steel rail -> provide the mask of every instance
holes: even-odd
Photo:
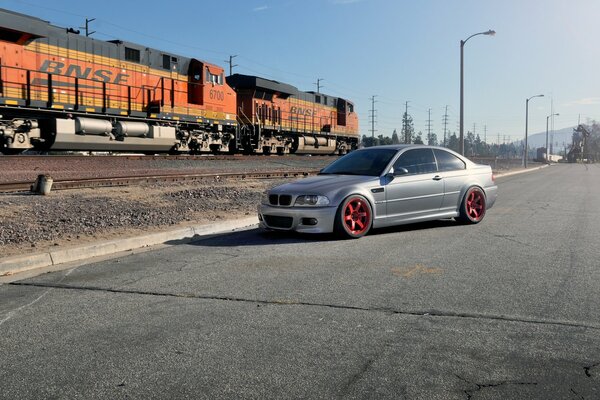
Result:
[[[112,158],[116,159],[139,160],[239,160],[257,156],[250,156],[241,154],[235,155],[224,154],[216,155],[209,154],[203,155],[152,155],[134,154],[112,155],[86,155],[78,154],[62,155],[58,154],[56,155],[1,155],[0,160],[20,161],[27,160],[54,160],[93,159],[107,159]]]
[[[268,179],[287,178],[304,177],[317,174],[319,170],[310,170],[308,171],[280,171],[258,172],[232,173],[189,174],[177,175],[160,175],[98,178],[63,180],[55,180],[52,185],[52,190],[61,190],[104,187],[114,187],[167,182],[190,182],[211,179]],[[0,183],[0,193],[15,192],[26,192],[32,189],[34,182],[29,181],[27,182],[18,182]]]

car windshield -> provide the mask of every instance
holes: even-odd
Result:
[[[379,176],[397,152],[397,149],[392,149],[372,148],[352,152],[340,158],[322,170],[320,174],[358,175],[373,176]]]

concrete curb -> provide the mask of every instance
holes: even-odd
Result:
[[[523,169],[515,171],[505,173],[495,174],[495,177],[498,178],[506,177],[524,173],[531,172],[545,168],[551,166],[548,164],[540,166],[533,168]]]
[[[214,224],[194,226],[130,238],[118,239],[87,245],[50,251],[41,253],[0,259],[0,277],[12,275],[23,272],[67,263],[80,261],[88,259],[167,243],[171,241],[177,241],[181,243],[193,242],[203,236],[229,232],[258,224],[257,216],[237,220],[225,221]]]

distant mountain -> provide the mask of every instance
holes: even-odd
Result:
[[[549,144],[553,137],[553,153],[557,154],[562,151],[565,145],[569,146],[572,142],[572,138],[573,130],[575,126],[569,127],[558,130],[555,130],[552,135],[552,131],[549,131]],[[540,133],[530,134],[528,137],[528,146],[532,149],[546,146],[546,131]]]

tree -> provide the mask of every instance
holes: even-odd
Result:
[[[427,144],[431,146],[436,146],[437,144],[437,135],[434,133],[428,133],[427,136]]]
[[[403,126],[402,130],[403,138],[404,143],[409,144],[413,142],[414,133],[414,129],[413,120],[411,116],[405,112],[403,115]]]
[[[417,144],[424,144],[422,138],[422,132],[419,132],[416,136],[414,140],[414,143]]]
[[[398,144],[400,143],[398,135],[396,130],[395,128],[392,134],[391,141],[392,139],[392,144]]]
[[[379,142],[377,138],[370,137],[372,136],[363,135],[362,138],[361,142],[363,147],[370,147],[378,145],[380,143]]]
[[[383,135],[379,135],[378,137],[378,141],[379,145],[391,145],[392,143],[392,139],[389,137],[384,137]]]
[[[458,137],[457,137],[455,131],[448,139],[448,148],[457,152],[460,152],[460,148],[459,150],[460,145]]]

